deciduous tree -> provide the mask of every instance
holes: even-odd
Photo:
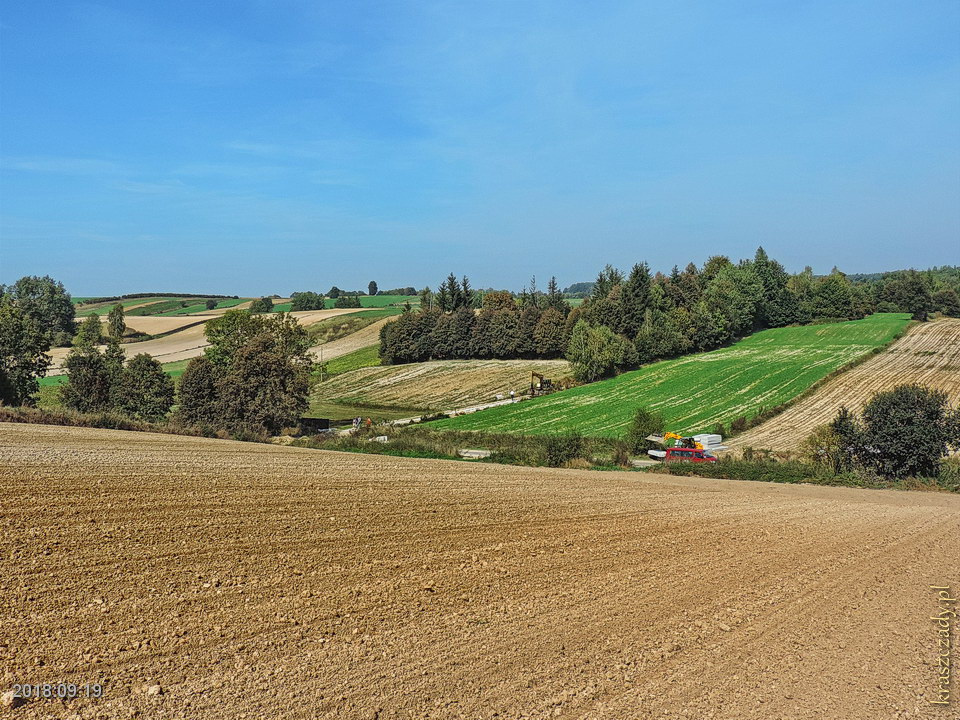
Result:
[[[30,404],[33,395],[39,390],[38,378],[44,376],[52,358],[46,353],[50,347],[49,333],[37,320],[21,311],[16,301],[8,295],[0,294],[0,404],[9,405]]]
[[[126,330],[126,326],[124,309],[122,304],[117,303],[111,310],[108,316],[108,329],[110,336],[118,340],[122,338]]]
[[[117,410],[131,417],[149,421],[156,421],[165,417],[174,402],[174,383],[172,378],[165,373],[160,362],[144,352],[133,357],[120,372],[113,385],[111,392],[112,405]]]
[[[13,300],[20,312],[32,319],[47,337],[49,344],[57,346],[68,346],[76,330],[76,324],[74,320],[75,310],[70,294],[66,292],[63,284],[48,276],[25,276],[16,281],[12,286],[0,286],[0,296],[7,295]]]

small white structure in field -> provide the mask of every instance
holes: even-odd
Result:
[[[712,451],[716,451],[728,449],[728,447],[721,444],[722,442],[722,436],[718,434],[701,434],[693,436],[693,439],[701,444],[705,450]]]

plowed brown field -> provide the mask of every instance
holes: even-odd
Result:
[[[947,393],[955,405],[960,403],[960,319],[942,319],[932,322],[916,325],[905,336],[888,349],[847,372],[834,377],[811,395],[772,419],[728,442],[729,447],[739,449],[747,446],[780,450],[796,450],[799,443],[818,426],[832,420],[842,405],[854,411],[860,411],[875,393],[905,383],[919,383]]]
[[[953,718],[957,707],[933,708],[936,648],[934,584],[959,589],[960,497],[935,494],[828,488],[415,460],[115,431],[0,424],[0,669],[4,690],[16,683],[103,683],[103,699],[36,700],[4,714],[13,718],[691,718],[825,719]]]

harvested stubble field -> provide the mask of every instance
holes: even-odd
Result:
[[[36,700],[7,714],[15,718],[611,718],[748,718],[869,720],[898,717],[950,717],[932,707],[936,651],[934,585],[958,585],[960,498],[938,494],[796,486],[406,459],[102,430],[0,424],[0,551],[6,562],[0,580],[0,663],[4,688],[16,682],[102,682],[103,700]]]
[[[335,359],[369,346],[378,344],[380,329],[393,319],[388,317],[376,321],[344,337],[310,348],[310,353],[318,359],[322,356],[324,361]]]
[[[884,351],[847,372],[834,377],[813,393],[771,420],[731,440],[728,445],[733,448],[755,447],[784,451],[796,450],[799,443],[818,426],[831,421],[842,405],[859,412],[875,393],[906,383],[918,383],[947,393],[954,406],[960,405],[960,319],[945,318],[937,321],[915,325],[906,336]]]
[[[437,428],[528,434],[546,434],[576,431],[592,437],[622,437],[639,406],[660,411],[673,431],[688,433],[711,431],[717,422],[727,424],[739,417],[753,418],[763,409],[769,409],[790,401],[836,370],[893,340],[909,323],[909,314],[877,314],[857,321],[772,329],[758,332],[726,348],[649,364],[635,371],[540,398],[435,422]]]
[[[363,368],[339,375],[316,386],[314,392],[315,399],[346,404],[369,404],[386,407],[420,408],[438,410],[450,410],[475,404],[493,401],[498,393],[507,396],[511,390],[521,393],[529,389],[532,370],[554,379],[571,375],[570,364],[563,360],[445,360],[400,365]]]

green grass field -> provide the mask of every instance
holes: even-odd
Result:
[[[162,316],[175,316],[203,312],[207,312],[206,301],[205,297],[200,299],[185,299],[189,304],[185,307],[177,307],[174,309],[158,313],[148,313],[151,314],[158,314]],[[248,302],[251,298],[232,298],[230,299],[218,300],[217,304],[214,309],[219,309],[230,308],[243,303]]]
[[[325,418],[335,421],[349,420],[355,417],[370,418],[375,421],[388,421],[418,416],[422,414],[422,410],[413,408],[409,409],[399,408],[382,408],[374,406],[360,405],[349,405],[323,401],[312,400],[309,409],[303,416],[308,417]]]
[[[419,298],[415,296],[385,295],[378,295],[376,296],[360,296],[360,303],[362,308],[385,308],[392,305],[402,305],[409,300],[411,306],[419,306]],[[287,312],[291,311],[291,302],[274,305],[273,312]],[[333,309],[336,301],[331,298],[326,298],[325,303],[325,309]],[[400,311],[400,307],[395,308],[397,315]]]
[[[859,321],[766,330],[755,334],[727,348],[655,363],[610,379],[542,397],[431,423],[437,429],[471,430],[525,434],[548,434],[577,431],[587,436],[614,437],[623,435],[637,407],[646,407],[662,412],[670,430],[686,433],[710,431],[718,421],[726,424],[738,417],[752,418],[761,411],[787,402],[830,373],[896,338],[910,321],[908,314],[877,314]]]
[[[379,347],[379,343],[376,344],[360,349],[329,361],[326,364],[326,372],[330,375],[336,375],[362,368],[380,366]]]
[[[83,298],[73,298],[76,308],[76,312],[78,316],[99,315],[107,315],[118,302],[125,308],[135,305],[164,301],[167,298],[157,297],[147,297],[143,298],[135,298],[96,304],[86,307],[78,303],[83,303]]]

